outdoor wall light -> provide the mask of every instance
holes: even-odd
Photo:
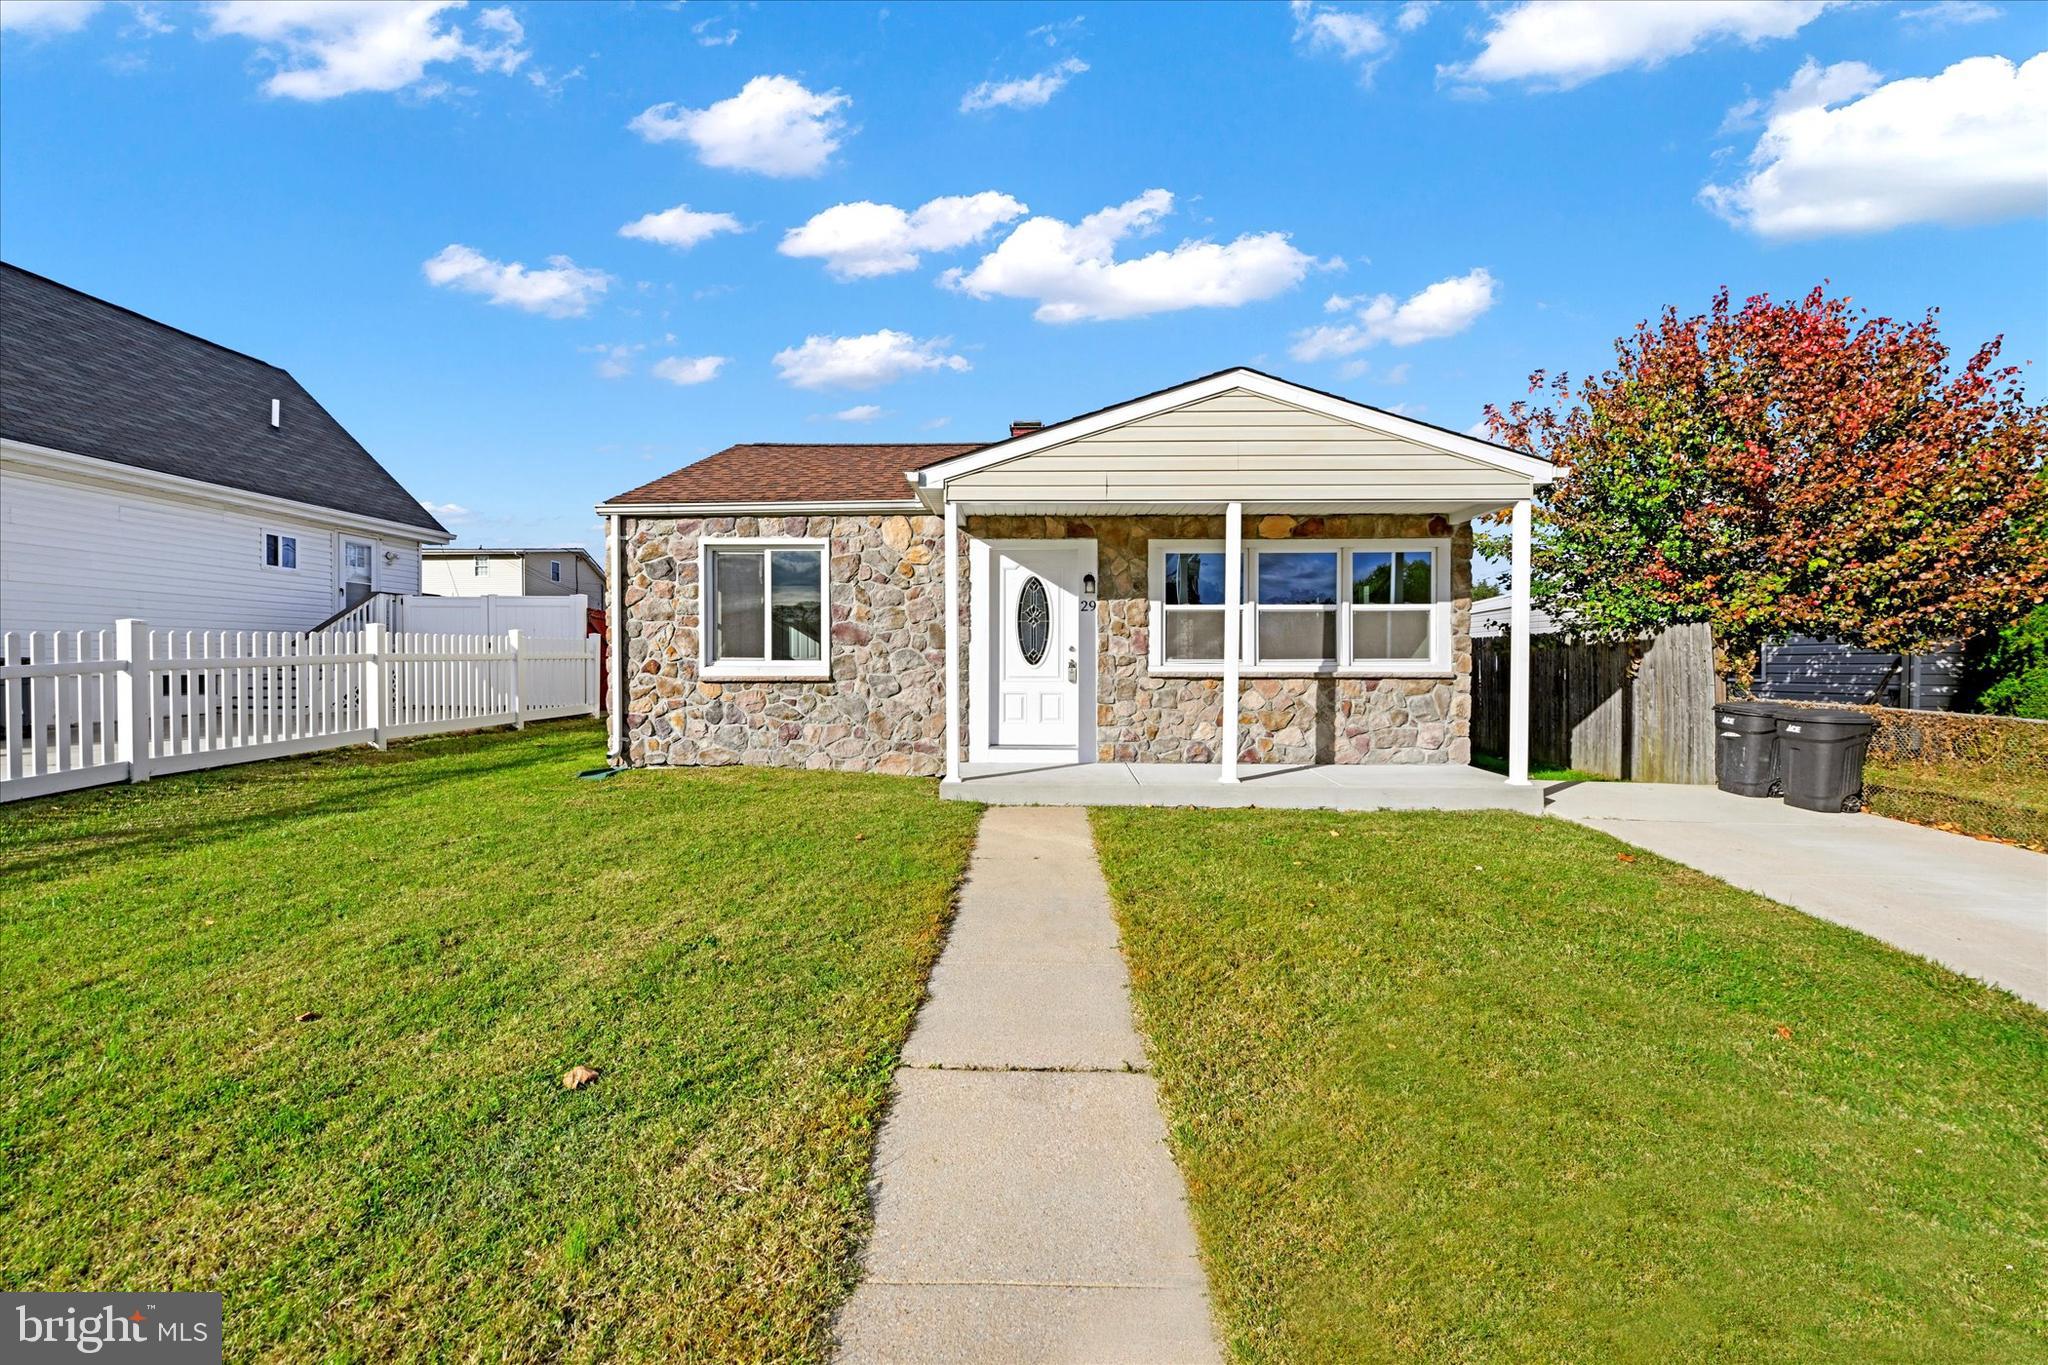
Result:
[[[1092,597],[1096,595],[1096,576],[1092,573],[1086,573],[1083,578],[1082,589],[1084,596]]]

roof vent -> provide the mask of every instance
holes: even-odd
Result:
[[[281,399],[272,398],[270,412],[270,426],[274,429],[281,428]]]
[[[1010,434],[1012,438],[1022,436],[1041,429],[1044,424],[1037,420],[1016,420],[1011,423]]]

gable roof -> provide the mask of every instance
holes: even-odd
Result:
[[[444,536],[447,532],[287,371],[7,263],[0,263],[0,437],[153,472],[364,516]],[[271,401],[281,400],[281,425],[270,427]]]
[[[1131,422],[1238,389],[1297,406],[1380,433],[1405,439],[1546,485],[1558,476],[1558,467],[1539,457],[1430,423],[1410,418],[1246,367],[1233,367],[1085,413],[921,466],[913,481],[927,499],[935,496],[949,478],[987,468]]]
[[[611,499],[607,505],[827,503],[873,503],[904,504],[913,501],[907,474],[925,465],[982,448],[980,443],[896,444],[783,443],[737,444]]]
[[[420,552],[423,558],[444,557],[452,558],[484,556],[492,558],[537,555],[581,558],[601,577],[605,571],[589,550],[578,546],[494,547],[446,545],[423,547]]]

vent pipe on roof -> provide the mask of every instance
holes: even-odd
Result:
[[[1010,432],[1012,439],[1041,429],[1044,424],[1039,420],[1016,420],[1011,423]]]
[[[271,402],[270,415],[270,426],[274,429],[281,428],[281,399],[272,398]]]

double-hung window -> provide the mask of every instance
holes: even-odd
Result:
[[[828,588],[828,544],[824,541],[705,540],[702,544],[704,674],[709,677],[829,678],[826,644]]]
[[[1246,674],[1273,676],[1330,673],[1364,676],[1443,673],[1450,670],[1449,540],[1391,541],[1300,540],[1246,542],[1239,638],[1240,661]],[[1218,676],[1229,622],[1223,605],[1224,552],[1217,542],[1155,542],[1151,550],[1152,669],[1169,675]]]
[[[550,581],[558,583],[561,581],[561,560],[549,560],[549,571]]]
[[[266,567],[287,570],[297,570],[297,544],[295,536],[285,534],[265,532],[264,537],[264,563]]]

